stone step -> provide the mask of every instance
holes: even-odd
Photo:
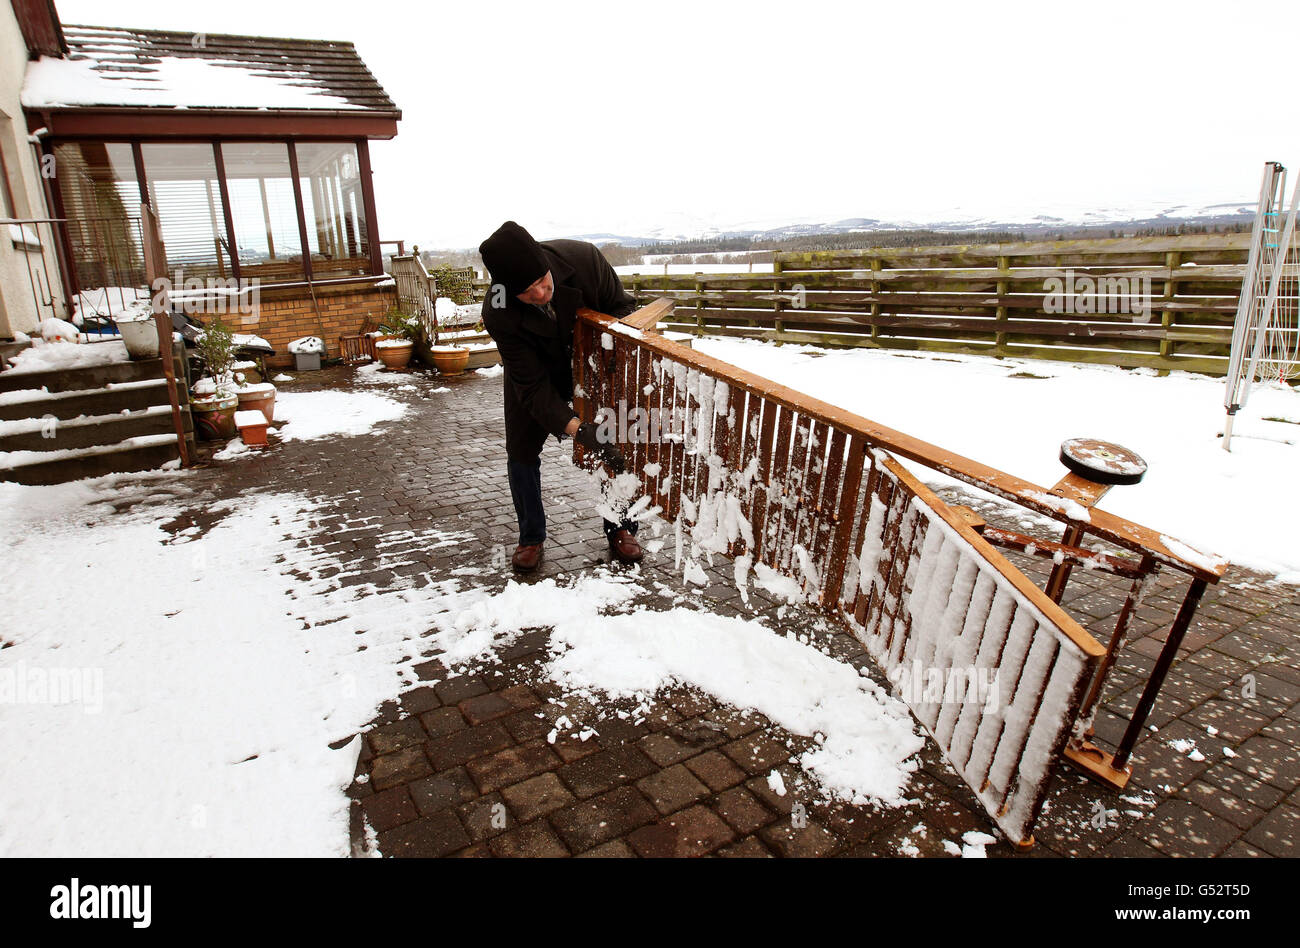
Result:
[[[155,469],[180,458],[178,445],[174,434],[155,434],[130,439],[119,444],[45,452],[13,452],[0,456],[0,480],[29,485],[48,485],[116,473]]]
[[[27,372],[11,370],[0,372],[0,392],[5,392],[43,388],[50,392],[99,389],[111,384],[161,378],[163,374],[161,358],[144,360],[117,362],[91,366]]]
[[[130,438],[148,435],[174,433],[174,426],[169,403],[129,412],[80,417],[68,420],[33,418],[0,422],[0,452],[21,451],[53,451],[115,444]],[[192,431],[192,416],[187,410],[181,414],[185,431]]]
[[[60,392],[29,391],[25,390],[0,393],[0,421],[35,418],[51,415],[62,420],[71,420],[81,416],[109,415],[128,410],[141,410],[155,405],[170,404],[165,378],[150,379],[109,384],[101,388]],[[184,407],[188,400],[182,387],[179,392]]]

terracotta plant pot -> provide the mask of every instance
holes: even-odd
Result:
[[[376,353],[387,370],[403,370],[407,368],[412,358],[414,351],[414,344],[411,340],[395,339],[386,339],[376,342]]]
[[[239,405],[239,399],[234,395],[212,396],[196,399],[190,404],[195,421],[195,427],[199,437],[205,440],[224,440],[234,437],[237,432],[234,417]]]
[[[431,352],[435,368],[443,375],[457,375],[464,372],[468,364],[470,352],[467,348],[456,346],[432,346]]]
[[[276,390],[275,386],[269,383],[258,383],[244,386],[237,390],[239,410],[260,410],[268,423],[274,422],[274,409]]]

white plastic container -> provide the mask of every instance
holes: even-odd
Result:
[[[159,358],[158,334],[157,324],[150,309],[146,308],[140,310],[124,313],[113,318],[132,361]]]

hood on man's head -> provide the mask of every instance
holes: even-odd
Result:
[[[479,246],[479,251],[493,282],[503,284],[511,297],[521,293],[548,271],[550,266],[540,245],[523,227],[513,221],[507,221]]]

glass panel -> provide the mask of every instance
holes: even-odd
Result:
[[[140,227],[140,200],[131,145],[124,143],[80,142],[55,145],[55,180],[62,198],[72,252],[77,286],[84,291],[101,288],[145,288],[147,284]],[[103,301],[115,309],[136,294],[128,292],[100,294],[109,297]]]
[[[158,216],[167,269],[176,285],[183,280],[233,277],[212,145],[206,143],[182,144],[142,144],[146,180],[152,205]]]
[[[238,239],[242,279],[260,279],[263,283],[300,281],[305,278],[299,228],[287,147],[285,143],[223,143],[221,147],[235,233]]]
[[[296,146],[304,208],[315,278],[324,279],[370,274],[369,239],[365,218],[362,182],[355,143],[328,143],[298,142]]]

